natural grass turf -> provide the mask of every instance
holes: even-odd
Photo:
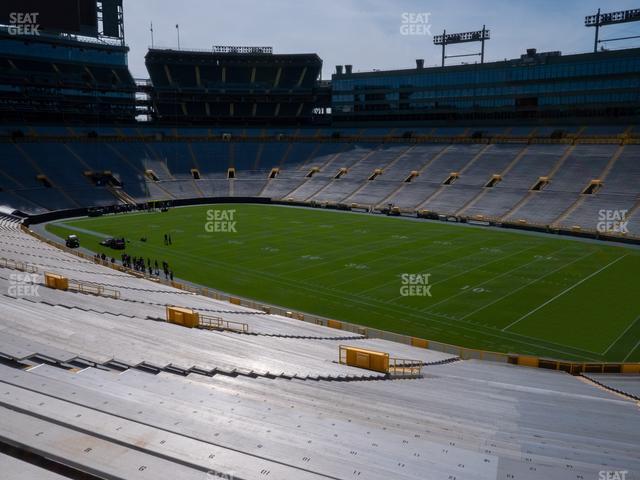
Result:
[[[98,243],[101,238],[85,231],[128,238],[127,254],[168,261],[179,278],[235,294],[293,309],[400,333],[469,347],[504,352],[532,354],[569,360],[608,361],[640,361],[640,303],[636,276],[640,269],[640,250],[572,239],[500,230],[332,211],[275,206],[235,204],[176,208],[164,213],[139,213],[60,222],[46,226],[49,231],[62,237],[76,232],[85,248],[119,258],[121,252],[102,248]],[[234,209],[237,233],[206,233],[205,228],[208,209]],[[432,296],[401,297],[401,274],[429,273]],[[167,248],[163,243],[163,233],[171,233],[173,245]],[[138,240],[147,236],[146,244]]]

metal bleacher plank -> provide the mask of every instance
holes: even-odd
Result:
[[[0,353],[16,360],[21,360],[36,355],[61,362],[68,362],[77,357],[77,355],[61,349],[49,346],[33,340],[28,340],[23,337],[12,334],[5,331],[0,336]]]
[[[66,477],[31,464],[14,457],[0,453],[0,470],[3,480],[64,480]]]
[[[74,422],[75,428],[90,428],[96,433],[127,445],[139,445],[143,437],[142,449],[157,455],[167,456],[197,465],[208,464],[210,455],[214,455],[219,465],[234,466],[238,478],[260,478],[259,472],[267,469],[278,478],[314,479],[319,478],[348,478],[356,467],[362,468],[365,478],[380,479],[395,478],[399,479],[414,478],[410,475],[392,474],[393,459],[383,458],[376,462],[373,458],[355,459],[349,464],[341,463],[338,452],[349,447],[326,444],[311,451],[306,447],[307,432],[297,431],[294,425],[286,432],[273,426],[267,431],[252,418],[247,417],[243,422],[231,412],[212,414],[202,403],[192,407],[198,409],[191,415],[184,414],[191,409],[184,404],[190,392],[181,392],[181,398],[143,393],[130,396],[131,390],[106,381],[104,374],[92,384],[96,387],[101,382],[109,393],[107,404],[101,401],[101,396],[83,388],[82,375],[72,375],[81,381],[70,386],[50,378],[46,380],[29,372],[20,372],[12,378],[13,383],[40,385],[47,394],[45,401],[36,394],[20,394],[24,390],[4,383],[2,387],[3,392],[10,391],[12,395],[3,395],[3,400],[26,406],[32,411],[44,414],[44,409],[59,422]],[[60,395],[73,400],[74,404],[61,409]],[[114,432],[114,422],[123,428]],[[78,405],[94,405],[90,410]],[[211,408],[218,403],[213,398]],[[155,376],[148,375],[150,382]],[[283,463],[276,459],[286,459]],[[104,411],[111,411],[111,416]],[[329,449],[335,450],[331,455]],[[369,462],[374,464],[367,468]]]
[[[270,471],[275,478],[298,478],[306,480],[324,479],[323,475],[271,461],[262,457],[228,449],[211,443],[192,438],[121,417],[112,417],[107,414],[32,392],[21,388],[2,384],[3,400],[12,399],[15,405],[20,405],[20,410],[29,411],[29,415],[20,414],[28,424],[32,414],[47,423],[74,432],[68,436],[84,436],[79,445],[92,448],[96,441],[104,444],[109,448],[127,450],[142,458],[136,464],[121,465],[134,472],[137,464],[166,464],[166,468],[175,474],[175,478],[182,478],[182,471],[191,473],[187,478],[206,478],[208,471],[212,477],[229,475],[234,478],[259,478],[261,471]],[[80,389],[76,389],[78,401],[82,401]],[[137,478],[137,474],[129,475],[117,478]],[[159,476],[155,478],[172,478]],[[105,454],[101,451],[100,458]]]
[[[178,478],[202,480],[203,472],[195,470],[103,440],[92,435],[84,434],[38,418],[0,407],[0,414],[4,420],[0,423],[0,439],[13,446],[45,457],[83,472],[111,479],[163,479],[170,480]]]

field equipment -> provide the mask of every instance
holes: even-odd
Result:
[[[78,239],[77,235],[71,234],[66,239],[65,243],[68,248],[78,248],[80,245],[79,239]]]

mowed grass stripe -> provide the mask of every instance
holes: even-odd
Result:
[[[631,255],[626,256],[614,264],[610,263],[616,259],[599,251],[600,262],[581,269],[583,274],[590,274],[610,264],[610,266],[528,317],[509,330],[545,339],[564,338],[563,343],[600,352],[606,358],[623,359],[639,337],[638,329],[629,329],[628,337],[618,338],[639,316],[637,296],[637,283],[627,276],[629,271],[640,271],[640,257]],[[608,350],[610,344],[619,340],[624,342],[619,346]]]
[[[423,315],[417,315],[413,312],[403,312],[393,307],[383,318],[387,330],[419,336],[424,334],[425,328],[432,335],[427,337],[454,344],[462,340],[471,348],[483,348],[494,351],[535,353],[573,360],[583,359],[598,360],[586,352],[573,349],[561,349],[548,342],[542,342],[515,334],[486,333],[483,329],[472,328],[468,326],[455,326],[441,319]],[[345,315],[343,319],[356,323],[361,323],[362,318],[370,319],[370,323],[363,323],[378,328],[384,328],[376,323],[381,314],[380,309],[367,302],[354,302],[348,312],[343,309],[348,300],[326,291],[324,295],[319,295],[316,290],[309,291],[303,286],[295,295],[287,297],[289,304],[272,300],[275,304],[297,306],[298,302],[312,301],[322,297],[323,305],[328,312],[334,307]],[[272,285],[266,282],[254,284],[254,287],[268,286],[268,294],[276,297],[281,290],[274,290]],[[251,280],[245,276],[239,276],[235,273],[236,286],[243,287],[244,283]],[[53,227],[52,230],[58,231],[62,235],[67,234],[62,229]],[[207,268],[206,264],[200,264],[201,268]],[[413,333],[413,329],[419,329],[419,333]],[[206,285],[195,277],[197,282]],[[225,273],[225,268],[218,272]],[[236,272],[231,267],[230,272]],[[331,298],[338,296],[338,300]],[[342,318],[336,315],[335,318]]]
[[[640,258],[637,250],[553,237],[534,236],[517,232],[462,227],[445,224],[317,210],[257,205],[221,205],[173,209],[166,213],[101,218],[69,222],[75,226],[116,236],[124,233],[134,241],[128,246],[129,254],[169,260],[179,277],[236,294],[308,312],[417,336],[482,348],[513,352],[526,351],[554,357],[622,360],[614,347],[605,355],[592,355],[588,343],[550,336],[539,338],[526,332],[496,332],[494,308],[511,313],[502,315],[513,321],[584,276],[578,267],[577,275],[556,275],[509,295],[534,279],[551,271],[556,262],[535,262],[520,270],[508,271],[528,263],[534,255],[550,255],[561,248],[562,260],[566,262],[592,251],[597,259],[591,265],[591,272],[603,265],[602,260],[628,253],[630,258]],[[432,272],[441,275],[437,291],[442,295],[456,295],[463,287],[488,282],[496,289],[479,301],[467,294],[427,314],[418,309],[430,307],[424,298],[390,304],[384,303],[398,296],[399,282],[394,286],[397,274],[411,272]],[[236,208],[239,234],[201,236],[207,208]],[[460,322],[453,320],[506,295],[505,299]],[[575,314],[567,320],[574,328],[580,324],[581,302],[577,301]],[[162,246],[162,233],[175,230],[173,247]],[[624,300],[632,311],[640,313],[637,300],[632,295]],[[322,259],[305,262],[304,255],[321,256],[318,252],[326,252]],[[82,244],[100,252],[97,246],[80,235]],[[520,301],[525,291],[527,299],[536,301],[534,306]],[[146,243],[136,242],[145,231],[149,239]],[[611,329],[610,338],[618,337],[622,329]],[[369,266],[361,271],[348,264]],[[276,249],[277,253],[264,250],[265,244]],[[627,267],[624,275],[629,278],[631,273]],[[274,268],[273,263],[286,262]]]
[[[477,272],[481,273],[489,270],[491,265],[497,262],[502,262],[507,258],[518,257],[523,255],[530,250],[536,248],[534,245],[526,248],[520,248],[513,252],[497,260],[493,255],[491,261],[482,263],[473,262],[469,265],[461,266],[454,266],[452,275],[435,275],[431,284],[434,297],[428,299],[436,302],[429,301],[427,307],[421,306],[419,309],[424,312],[431,312],[434,306],[438,305],[447,301],[451,298],[465,293],[463,288],[468,285],[468,279]],[[404,300],[403,304],[407,304],[413,297],[396,296],[391,303],[399,303],[400,299]],[[470,257],[476,260],[480,257],[477,255]],[[438,271],[437,267],[434,271]]]
[[[450,282],[446,282],[440,288],[442,292],[439,301],[423,309],[426,312],[442,312],[450,314],[458,313],[467,307],[474,308],[480,303],[503,295],[506,289],[510,290],[519,287],[522,283],[522,277],[517,276],[518,271],[530,272],[535,270],[534,264],[541,264],[539,257],[547,256],[554,252],[568,248],[567,246],[562,246],[542,244],[536,247],[532,251],[528,249],[523,250],[519,255],[508,257],[500,257],[499,261],[488,265],[483,269],[471,271],[469,275],[457,277]],[[491,283],[504,278],[507,285],[490,285]]]
[[[415,242],[372,250],[361,248],[359,254],[354,256],[341,256],[327,271],[321,274],[309,277],[315,281],[319,281],[324,284],[330,284],[334,287],[344,286],[347,288],[354,287],[363,280],[369,285],[372,276],[378,276],[382,279],[388,279],[390,274],[384,273],[390,270],[397,270],[399,267],[416,264],[415,259],[409,260],[404,259],[400,262],[396,262],[398,246],[407,249],[414,249],[418,252],[423,248],[418,245],[412,247]],[[440,245],[435,251],[431,250],[432,255],[428,258],[435,261],[434,265],[438,265],[437,260],[441,258],[448,262],[453,249],[449,246]],[[400,268],[403,273],[407,268]],[[355,293],[362,293],[359,288]],[[421,244],[425,240],[419,240]],[[361,274],[362,270],[366,272]],[[367,267],[362,269],[359,267]]]
[[[454,271],[457,269],[462,271],[458,273],[453,273],[436,282],[430,281],[431,285],[434,286],[440,282],[458,275],[461,275],[468,271],[456,265],[456,262],[466,262],[471,258],[476,258],[479,254],[470,247],[480,245],[488,245],[483,241],[463,245],[457,244],[455,248],[445,251],[446,257],[441,259],[448,261],[429,264],[420,263],[421,270],[416,271],[416,259],[412,258],[406,262],[388,267],[385,271],[393,270],[392,279],[383,282],[371,288],[367,288],[368,284],[373,283],[369,278],[371,275],[363,275],[356,278],[353,283],[363,285],[358,294],[361,297],[373,295],[385,296],[392,292],[398,293],[400,280],[400,275],[404,273],[425,274],[436,272],[445,267]],[[483,263],[473,268],[479,268],[487,263]],[[464,255],[453,253],[461,251]],[[495,259],[491,259],[489,263],[495,261]],[[394,296],[392,300],[400,297]],[[342,285],[338,282],[337,286]]]
[[[326,244],[321,237],[317,243],[322,246],[320,250],[315,250],[311,255],[321,257],[320,261],[308,262],[301,267],[286,273],[291,274],[299,271],[303,272],[308,269],[313,270],[330,265],[344,267],[344,261],[351,263],[370,261],[372,257],[388,261],[389,257],[398,254],[397,249],[412,250],[420,250],[421,244],[426,238],[392,238],[395,237],[405,237],[402,235],[394,235],[391,230],[386,234],[377,235],[379,239],[374,242],[358,240],[349,244],[345,247],[343,242],[337,245],[334,240],[336,236],[326,239]],[[446,232],[431,232],[430,238],[449,238]],[[291,262],[299,261],[300,257],[291,260]],[[334,245],[330,250],[326,245]],[[327,269],[327,273],[331,273],[333,269]],[[340,232],[335,232],[342,237]],[[282,263],[275,266],[280,267]]]
[[[587,352],[573,349],[564,349],[547,342],[543,342],[512,334],[507,335],[496,332],[488,332],[483,328],[477,328],[466,325],[462,326],[451,325],[448,321],[411,312],[403,312],[395,308],[376,307],[369,302],[354,300],[348,312],[344,310],[345,304],[349,303],[347,298],[327,290],[322,296],[314,289],[309,290],[304,285],[292,296],[287,296],[289,303],[274,301],[274,303],[296,307],[298,302],[315,301],[321,297],[325,308],[329,311],[334,308],[346,316],[345,320],[361,324],[363,318],[371,320],[370,326],[417,336],[424,336],[425,330],[430,334],[426,337],[454,344],[464,341],[470,348],[483,348],[495,351],[537,353],[543,355],[576,360],[580,359],[597,360]],[[238,276],[232,266],[229,270],[233,273],[237,286],[242,287],[250,275]],[[274,295],[273,285],[266,282],[254,284],[254,287],[268,286],[268,294]],[[205,269],[208,263],[216,263],[212,261],[198,264]],[[383,325],[376,323],[382,314]],[[193,280],[199,283],[207,284],[197,280]],[[276,289],[275,294],[282,291]],[[227,269],[219,270],[224,273]],[[334,318],[341,318],[335,314]],[[58,230],[63,236],[64,232]]]

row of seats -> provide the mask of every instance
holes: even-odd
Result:
[[[637,188],[640,180],[640,146],[630,145],[464,144],[391,145],[361,143],[234,143],[196,142],[44,143],[0,144],[0,202],[17,209],[34,213],[50,210],[114,204],[121,201],[104,185],[92,186],[85,172],[112,172],[128,195],[137,201],[181,199],[204,197],[264,197],[309,202],[358,204],[372,208],[392,205],[408,211],[427,210],[440,214],[499,219],[506,221],[596,230],[601,219],[601,211],[626,211],[630,234],[640,234],[637,211],[640,205],[640,193]],[[594,179],[603,182],[593,194],[583,193]],[[530,191],[542,176],[548,182],[538,191]],[[227,169],[236,168],[234,180],[227,180]],[[269,177],[275,167],[280,171],[273,179]],[[49,188],[43,187],[43,175],[50,183]],[[194,180],[193,170],[199,171],[200,179]],[[494,176],[499,176],[497,182],[490,183]]]
[[[123,136],[128,137],[151,136],[158,134],[181,137],[218,137],[226,132],[234,136],[247,136],[251,137],[285,135],[311,137],[330,136],[336,133],[346,136],[373,137],[401,136],[409,132],[417,136],[467,137],[479,132],[485,136],[538,137],[548,137],[558,131],[570,136],[588,137],[593,136],[598,137],[640,134],[637,125],[597,125],[583,126],[569,125],[547,126],[501,126],[491,127],[483,126],[435,127],[345,127],[338,126],[326,127],[276,127],[270,128],[248,127],[177,127],[147,126],[143,124],[136,126],[107,126],[99,125],[87,126],[71,124],[67,126],[53,125],[36,125],[28,126],[17,124],[15,125],[0,125],[0,136],[10,135],[14,132],[20,131],[29,136],[84,136],[91,132],[103,136]]]

